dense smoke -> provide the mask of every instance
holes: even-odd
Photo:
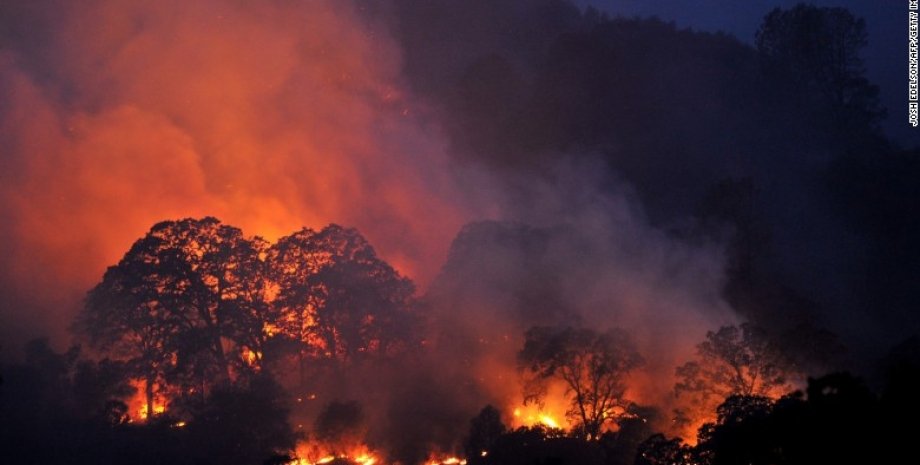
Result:
[[[749,320],[776,331],[830,327],[858,349],[884,350],[874,337],[887,331],[899,338],[917,329],[901,320],[913,309],[910,290],[888,291],[916,276],[916,266],[890,263],[910,234],[892,235],[859,196],[864,162],[839,155],[893,153],[873,125],[881,113],[873,104],[832,124],[814,117],[826,103],[772,75],[757,50],[729,36],[681,30],[657,20],[612,18],[556,0],[336,2],[134,1],[98,0],[80,3],[46,0],[0,4],[0,252],[6,264],[0,271],[0,342],[6,357],[30,337],[48,334],[59,348],[71,343],[70,325],[87,291],[152,224],[167,219],[210,216],[272,242],[305,226],[318,230],[331,222],[357,228],[386,262],[417,283],[426,351],[415,356],[325,371],[308,381],[280,378],[296,405],[290,423],[326,442],[369,443],[408,463],[423,461],[430,451],[456,452],[475,412],[491,402],[513,426],[510,408],[523,402],[515,359],[527,329],[537,324],[626,329],[647,363],[630,375],[628,399],[670,413],[675,367],[688,360],[708,330]],[[908,160],[903,170],[869,164],[895,187],[878,202],[896,210],[906,195],[897,189],[919,165]],[[882,270],[892,281],[865,278]],[[895,245],[873,255],[892,236]]]
[[[621,190],[628,183],[650,224],[681,236],[709,236],[729,242],[727,293],[733,307],[745,317],[773,327],[806,322],[839,332],[856,352],[876,355],[887,349],[887,337],[902,338],[917,330],[909,284],[917,275],[916,248],[909,236],[918,223],[903,219],[916,209],[916,190],[908,178],[916,173],[915,156],[891,146],[877,128],[885,113],[877,101],[878,88],[867,81],[860,52],[867,40],[863,22],[841,9],[828,9],[823,25],[805,5],[799,8],[810,25],[795,31],[779,11],[772,13],[776,24],[751,47],[729,35],[682,30],[661,20],[612,18],[590,8],[585,12],[563,1],[432,2],[407,0],[395,2],[399,20],[393,28],[405,56],[405,74],[413,89],[435,103],[449,137],[452,157],[501,175],[504,187],[530,183],[533,175],[552,179],[560,159],[575,159],[589,167],[602,192]],[[848,31],[845,39],[820,41],[835,28]],[[526,190],[516,192],[516,211],[528,201]],[[816,43],[834,44],[823,51]]]
[[[2,234],[4,340],[16,347],[26,338],[50,332],[60,344],[67,338],[65,329],[86,289],[152,224],[166,218],[213,215],[271,240],[300,228],[336,222],[360,228],[394,265],[423,283],[437,271],[451,237],[471,215],[449,175],[438,129],[400,83],[400,52],[383,30],[363,18],[352,4],[337,2],[270,2],[265,4],[213,1],[194,3],[97,1],[76,5],[69,2],[3,2],[0,41],[2,172]]]

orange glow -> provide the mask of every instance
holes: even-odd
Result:
[[[165,412],[166,408],[165,404],[159,403],[155,403],[153,407],[154,415],[159,415]],[[147,407],[148,406],[144,405],[139,412],[139,417],[142,419],[147,419],[148,415],[147,411]]]
[[[432,456],[426,461],[426,465],[466,465],[467,461],[458,457],[453,456],[439,457]]]
[[[368,446],[362,444],[350,447],[344,451],[332,452],[328,446],[310,441],[305,441],[298,443],[295,452],[295,458],[292,463],[295,465],[319,465],[329,463],[337,459],[341,459],[361,465],[380,465],[378,454],[370,450]]]
[[[128,416],[130,421],[146,421],[148,418],[146,393],[145,389],[146,385],[145,381],[141,380],[131,380],[130,383],[136,390],[135,394],[126,401],[128,408]],[[158,395],[159,389],[155,386],[154,394],[153,412],[155,416],[165,413],[167,408],[167,402],[162,395]]]
[[[250,350],[248,347],[244,347],[242,351],[242,356],[247,365],[251,367],[257,368],[259,361],[261,358],[261,354],[255,351]]]
[[[421,105],[401,88],[401,59],[397,44],[371,28],[354,6],[345,2],[252,2],[166,0],[152,3],[107,1],[61,6],[57,33],[47,36],[47,56],[59,56],[54,71],[74,93],[64,102],[44,76],[37,76],[11,53],[0,53],[0,75],[8,118],[0,130],[10,135],[4,156],[17,171],[0,189],[0,208],[6,266],[1,277],[44,311],[18,311],[15,323],[52,331],[53,339],[67,340],[67,327],[84,292],[153,224],[162,220],[211,215],[271,241],[305,226],[319,228],[332,222],[359,228],[383,258],[424,287],[436,273],[456,232],[465,221],[478,216],[453,180],[444,138],[429,122]],[[128,27],[116,18],[135,18],[144,28]]]
[[[542,407],[532,404],[515,407],[512,412],[512,427],[516,428],[523,426],[530,427],[540,425],[556,429],[569,429],[569,423],[565,420],[564,409],[560,414],[558,410],[554,413],[550,413],[546,406]]]
[[[566,413],[571,403],[566,395],[566,389],[564,384],[556,382],[549,384],[546,397],[539,403],[530,403],[514,406],[511,410],[511,425],[513,429],[523,426],[530,427],[540,425],[550,428],[568,430],[573,426],[567,417]]]

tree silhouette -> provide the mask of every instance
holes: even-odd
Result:
[[[775,452],[772,446],[774,438],[773,425],[771,417],[775,400],[766,397],[753,395],[731,395],[716,409],[717,419],[714,423],[708,423],[701,427],[698,436],[699,443],[695,449],[695,455],[701,463],[716,464],[728,464],[743,463],[765,465],[776,463],[781,457]]]
[[[528,378],[525,389],[525,402],[539,402],[545,394],[548,381],[555,379],[564,382],[571,397],[571,405],[567,414],[578,421],[587,439],[598,439],[603,426],[627,413],[631,403],[623,398],[626,387],[625,378],[632,370],[640,366],[643,362],[632,341],[624,330],[612,329],[601,333],[588,329],[548,327],[533,327],[525,333],[525,345],[518,355],[519,364]]]
[[[275,302],[279,312],[279,331],[301,344],[301,353],[331,360],[349,361],[362,354],[385,354],[407,343],[413,334],[414,318],[412,312],[414,285],[376,255],[375,251],[356,230],[331,225],[318,232],[306,229],[281,239],[268,252],[273,278],[278,286],[278,295]]]
[[[93,345],[115,358],[128,361],[131,375],[146,380],[147,411],[152,412],[156,385],[169,382],[193,386],[201,396],[213,381],[226,382],[231,378],[234,367],[240,373],[248,366],[242,358],[243,348],[259,354],[267,308],[262,292],[263,287],[260,254],[265,247],[260,239],[245,239],[239,229],[221,224],[216,218],[167,221],[155,225],[147,235],[135,243],[118,264],[107,270],[101,283],[90,291],[75,327]]]
[[[692,448],[684,443],[678,438],[667,439],[663,434],[654,434],[639,445],[635,460],[635,465],[680,465],[692,463],[694,452]]]
[[[830,113],[840,131],[864,129],[872,127],[885,115],[877,99],[878,89],[865,78],[865,67],[858,53],[867,43],[866,21],[855,17],[845,8],[818,7],[800,4],[789,10],[775,9],[768,14],[756,34],[756,45],[763,58],[768,74],[788,84],[796,98],[819,96],[823,99],[821,110]]]
[[[501,419],[500,412],[493,405],[488,405],[480,411],[478,415],[471,420],[469,433],[464,443],[464,450],[468,463],[474,465],[486,463],[484,459],[488,456],[489,452],[499,439],[507,430]]]
[[[193,453],[200,458],[196,463],[256,464],[293,448],[297,438],[287,420],[288,413],[287,398],[281,386],[265,373],[258,373],[248,378],[246,382],[233,385],[224,385],[217,387],[186,427]]]
[[[790,363],[768,338],[764,331],[746,323],[739,326],[725,326],[715,332],[707,331],[706,340],[697,346],[697,359],[676,368],[678,381],[675,385],[675,394],[685,402],[684,407],[678,410],[678,419],[685,423],[692,422],[691,416],[698,417],[713,411],[716,406],[732,395],[778,397],[791,389],[788,377],[795,371]]]

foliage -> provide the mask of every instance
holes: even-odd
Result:
[[[360,356],[391,354],[414,344],[419,324],[413,312],[415,286],[381,259],[357,231],[332,225],[317,233],[306,229],[284,238],[270,248],[261,238],[245,238],[239,229],[225,225],[213,218],[161,222],[134,244],[118,264],[108,269],[100,283],[90,291],[74,329],[102,353],[126,362],[127,376],[145,381],[149,412],[155,396],[169,390],[189,409],[205,401],[208,392],[220,384],[243,381],[263,368],[265,356],[280,356],[279,347],[296,346],[303,364],[303,355],[340,362],[352,361]]]
[[[789,361],[761,329],[746,323],[739,326],[725,326],[714,332],[708,332],[705,341],[697,345],[697,359],[686,363],[676,369],[678,380],[674,388],[676,396],[684,401],[684,407],[678,411],[679,420],[686,422],[689,411],[702,412],[710,411],[721,402],[733,395],[778,397],[791,389],[789,378],[794,372],[794,368]]]
[[[680,465],[728,465],[733,464],[772,465],[828,463],[896,463],[912,453],[909,440],[920,431],[915,423],[899,421],[904,413],[884,408],[891,399],[886,396],[879,400],[861,380],[847,373],[835,373],[809,380],[806,393],[797,392],[775,400],[760,396],[733,395],[718,407],[717,420],[701,427],[696,446],[691,447],[676,439],[667,439],[659,434],[643,442],[636,463],[643,465],[661,464]],[[914,399],[905,402],[902,408],[915,409],[918,402]]]
[[[692,463],[693,457],[693,451],[691,447],[685,444],[678,438],[667,439],[663,434],[655,434],[650,437],[641,444],[638,449],[635,461],[635,465],[676,465]]]
[[[858,53],[868,43],[865,20],[854,17],[847,9],[836,7],[819,7],[800,4],[788,10],[775,9],[768,14],[756,34],[755,42],[769,72],[780,82],[786,82],[795,90],[794,98],[821,96],[823,107],[827,110],[841,132],[837,136],[845,136],[844,131],[862,130],[873,127],[885,115],[878,102],[878,88],[865,79],[865,66]]]
[[[601,333],[588,329],[548,327],[534,327],[526,332],[524,348],[518,354],[519,365],[529,379],[526,387],[525,400],[530,402],[539,401],[546,391],[547,381],[560,380],[565,383],[572,400],[568,415],[578,421],[588,439],[597,439],[604,425],[615,420],[628,412],[631,403],[623,397],[626,389],[625,377],[644,362],[627,333],[620,329],[612,329]]]
[[[245,239],[239,229],[224,225],[214,218],[162,222],[154,226],[147,235],[136,242],[118,264],[107,270],[101,283],[90,291],[76,326],[78,333],[87,337],[91,344],[114,356],[127,360],[133,377],[144,379],[147,384],[148,412],[154,395],[153,386],[165,383],[193,386],[201,391],[212,382],[227,382],[234,372],[247,371],[249,366],[243,359],[244,348],[256,354],[261,352],[263,328],[267,321],[267,307],[263,296],[262,265],[260,254],[264,246],[261,239]]]
[[[375,251],[356,230],[331,225],[318,232],[306,229],[281,239],[268,252],[272,276],[278,287],[278,295],[275,301],[279,313],[278,328],[288,337],[303,343],[304,352],[334,360],[349,361],[360,355],[392,353],[412,343],[416,322],[412,313],[414,286],[410,280],[401,276],[388,264],[377,257]]]
[[[480,411],[478,415],[471,420],[469,432],[464,444],[464,451],[467,458],[467,462],[472,465],[477,465],[486,463],[485,459],[496,444],[500,437],[507,432],[507,428],[502,422],[500,413],[496,408],[491,405],[487,405]]]

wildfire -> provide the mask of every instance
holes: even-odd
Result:
[[[453,456],[448,456],[450,457],[434,458],[430,457],[426,464],[427,465],[466,465],[467,461],[463,459]]]
[[[377,462],[374,457],[367,455],[362,455],[355,457],[350,457],[346,455],[341,455],[339,456],[328,456],[321,458],[315,462],[310,462],[304,459],[299,459],[293,463],[300,464],[308,465],[319,464],[325,464],[330,463],[337,459],[339,459],[353,463],[356,463],[362,465],[372,465]]]
[[[545,394],[539,402],[527,402],[508,406],[506,412],[510,411],[511,415],[509,425],[513,428],[541,426],[554,429],[568,430],[575,426],[570,423],[567,413],[570,407],[565,383],[553,382],[547,386]]]
[[[542,425],[550,428],[559,429],[565,429],[565,427],[550,414],[543,411],[539,407],[532,405],[515,408],[512,413],[514,426],[529,426]]]
[[[161,403],[155,403],[153,407],[153,411],[154,415],[159,415],[165,412],[166,408],[165,404]],[[138,412],[139,418],[146,420],[148,417],[147,406],[143,405]]]
[[[295,458],[291,465],[319,465],[328,464],[338,460],[352,464],[363,465],[376,465],[380,463],[378,455],[365,445],[359,445],[342,452],[332,452],[326,447],[317,443],[309,442],[298,443],[295,453]]]
[[[141,380],[132,380],[131,384],[136,390],[135,394],[126,402],[128,406],[129,417],[131,421],[145,421],[149,418],[148,407],[146,402],[145,387],[145,382]],[[154,416],[162,414],[166,411],[167,404],[165,399],[154,394],[153,412]],[[155,394],[159,389],[154,389]]]
[[[258,363],[261,358],[261,353],[252,350],[245,346],[242,351],[242,356],[247,365],[254,368],[258,368]]]

